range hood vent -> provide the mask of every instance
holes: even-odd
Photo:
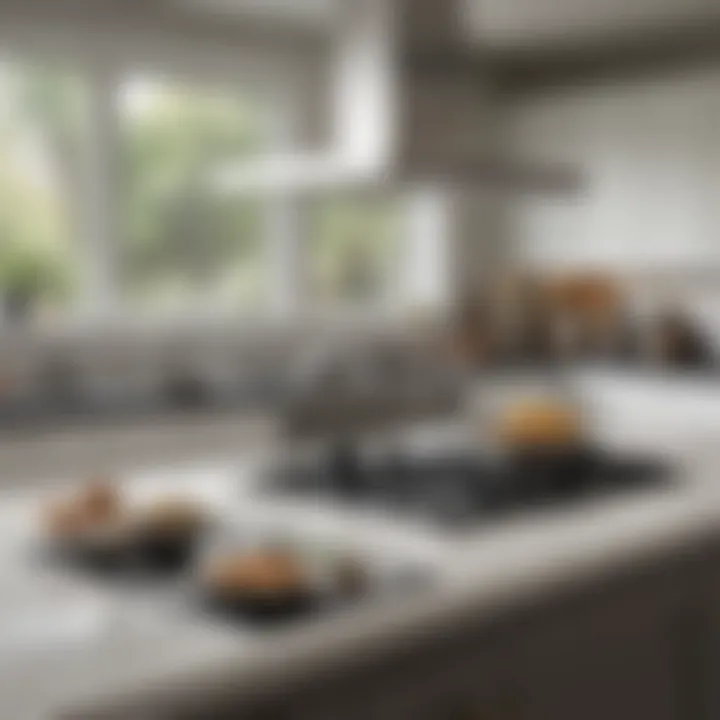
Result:
[[[468,188],[483,186],[514,192],[569,193],[580,188],[580,176],[572,167],[528,165],[499,152],[499,129],[490,78],[474,50],[462,35],[462,0],[343,0],[339,11],[332,65],[334,74],[329,103],[333,120],[332,135],[326,151],[309,154],[282,155],[224,169],[218,181],[232,191],[251,191],[255,189],[313,193],[356,187],[417,182],[426,182]]]

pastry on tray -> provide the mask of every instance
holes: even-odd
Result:
[[[174,499],[159,501],[145,509],[135,509],[124,499],[114,483],[107,479],[94,479],[79,491],[46,507],[43,518],[44,531],[54,549],[66,556],[97,567],[117,569],[124,568],[158,570],[176,570],[185,567],[191,560],[201,532],[206,524],[207,516],[200,504]]]
[[[308,572],[300,560],[288,552],[273,550],[257,550],[225,555],[213,560],[204,571],[202,580],[206,596],[217,606],[239,613],[258,617],[269,616],[275,617],[310,610],[314,604],[316,594]]]
[[[583,443],[584,430],[579,412],[573,407],[563,402],[547,399],[529,399],[514,403],[502,414],[497,425],[497,435],[503,445],[513,450],[558,450],[576,447]]]
[[[520,401],[515,404],[502,416],[498,429],[501,442],[506,452],[507,468],[510,474],[507,482],[508,488],[529,500],[548,496],[571,495],[580,491],[593,476],[603,460],[601,451],[588,435],[580,411],[570,403],[554,399]]]
[[[80,492],[77,502],[82,508],[89,521],[99,522],[108,522],[116,519],[123,509],[123,503],[120,493],[112,479],[101,477],[96,477]]]
[[[174,537],[194,534],[201,530],[207,521],[207,514],[205,510],[199,503],[187,500],[177,499],[169,499],[157,502],[146,510],[139,519],[139,524],[145,533],[160,537]]]
[[[125,562],[129,553],[132,533],[130,519],[117,489],[111,481],[103,478],[93,480],[74,495],[52,503],[44,509],[44,531],[55,547],[65,554],[102,567],[113,567]]]
[[[188,564],[192,560],[201,535],[207,526],[209,519],[207,511],[199,503],[187,500],[167,499],[156,503],[138,514],[136,520],[136,532],[138,551],[144,562],[157,569],[178,569]]]
[[[72,495],[61,500],[57,500],[47,506],[44,513],[44,524],[46,532],[53,538],[66,539],[83,536],[117,524],[123,512],[123,505],[119,494],[114,485],[104,479],[94,479],[79,491]]]

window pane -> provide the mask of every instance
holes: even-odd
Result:
[[[264,303],[268,276],[266,264],[264,209],[261,200],[232,197],[217,190],[211,178],[228,158],[251,157],[266,147],[262,106],[252,94],[234,94],[228,91],[189,87],[145,78],[134,78],[123,85],[121,96],[121,115],[123,147],[123,220],[125,238],[122,275],[125,294],[134,303],[146,309],[159,311],[200,306],[253,307]]]
[[[78,295],[80,246],[78,229],[81,221],[84,165],[83,150],[84,124],[87,118],[86,88],[78,77],[47,67],[38,67],[12,62],[0,62],[0,293],[5,317],[32,316],[44,321],[51,321],[66,312]]]
[[[310,293],[317,306],[370,306],[382,304],[392,296],[398,252],[402,233],[402,207],[396,198],[361,197],[357,198],[334,198],[315,203],[311,209],[308,236]]]

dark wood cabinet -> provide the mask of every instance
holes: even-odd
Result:
[[[699,539],[692,549],[673,550],[627,567],[589,573],[583,582],[577,576],[571,586],[559,587],[488,616],[487,611],[474,613],[470,607],[435,630],[367,650],[362,655],[349,653],[343,661],[293,674],[293,679],[280,677],[260,695],[225,688],[222,698],[217,694],[180,704],[177,697],[167,697],[168,706],[147,716],[153,720],[332,720],[717,720],[720,710],[720,542]]]
[[[654,560],[646,566],[637,566],[542,599],[508,615],[488,628],[458,625],[448,629],[447,637],[417,644],[413,652],[400,659],[378,658],[377,664],[334,683],[331,679],[323,687],[307,688],[296,697],[295,710],[289,709],[283,720],[607,720],[709,720],[720,717],[720,691],[712,680],[720,677],[720,564],[717,551],[697,552]]]

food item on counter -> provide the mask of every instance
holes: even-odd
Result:
[[[45,508],[44,517],[45,527],[51,536],[65,538],[82,535],[118,525],[123,515],[123,505],[121,497],[115,485],[108,478],[95,478],[76,494],[60,501],[56,501]]]
[[[275,551],[266,551],[222,558],[216,561],[208,571],[208,580],[211,587],[221,594],[234,595],[273,595],[293,593],[305,589],[306,579],[298,561],[290,555]]]
[[[54,503],[45,508],[43,519],[45,531],[50,540],[53,552],[59,552],[62,558],[98,570],[115,570],[128,564],[132,537],[130,518],[115,487],[108,481],[95,480],[74,496]]]
[[[527,449],[557,449],[574,447],[582,443],[584,433],[580,415],[576,408],[567,403],[558,400],[541,398],[524,400],[513,404],[502,413],[497,424],[497,435],[502,444],[509,448],[522,450]]]
[[[580,408],[567,399],[553,394],[543,397],[522,400],[507,409],[499,420],[498,429],[504,454],[502,460],[507,473],[506,486],[508,492],[528,503],[544,502],[544,498],[572,497],[583,490],[589,479],[593,477],[602,460],[602,451],[589,435]]]
[[[276,550],[259,550],[220,557],[210,564],[204,575],[205,588],[211,599],[225,608],[253,615],[273,615],[289,613],[308,609],[312,604],[313,592],[309,574],[298,558],[289,553]]]
[[[54,537],[65,537],[73,535],[83,527],[84,523],[84,518],[78,507],[65,502],[57,502],[48,506],[44,511],[44,525],[49,534]]]
[[[143,562],[157,570],[177,570],[183,568],[191,561],[201,533],[208,524],[208,514],[200,504],[188,500],[168,499],[159,502],[147,509],[136,518],[135,528],[138,554]]]
[[[104,477],[95,477],[81,493],[77,502],[88,519],[99,522],[107,521],[117,517],[122,510],[122,500],[119,492],[111,479]]]
[[[145,532],[153,535],[167,537],[175,537],[182,535],[194,534],[205,525],[207,518],[207,513],[200,504],[188,500],[174,499],[169,499],[157,503],[149,508],[140,519],[140,525]]]
[[[158,502],[145,510],[134,509],[124,499],[114,483],[109,478],[97,477],[72,496],[46,506],[43,516],[44,530],[56,549],[62,550],[64,554],[86,564],[89,559],[96,565],[118,567],[120,559],[123,566],[156,571],[177,570],[186,566],[192,557],[201,531],[207,523],[207,514],[201,505],[186,500],[170,499]]]
[[[58,503],[47,508],[45,512],[45,528],[50,538],[58,541],[95,543],[114,537],[119,537],[121,533],[125,536],[130,528],[125,516],[119,515],[99,520],[88,513],[85,508],[69,503]]]

